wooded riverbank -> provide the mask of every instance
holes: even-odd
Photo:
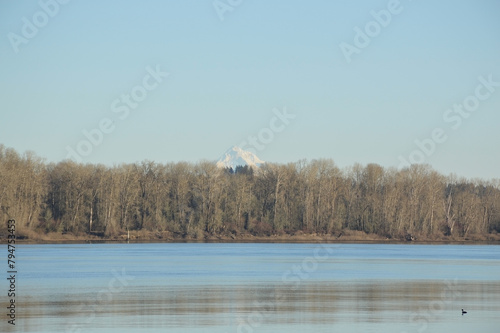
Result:
[[[130,239],[145,240],[207,240],[296,239],[322,237],[304,235],[328,235],[332,238],[355,240],[414,240],[419,241],[476,240],[480,241],[497,240],[500,229],[500,180],[472,180],[442,175],[425,165],[414,165],[403,170],[387,169],[375,164],[358,165],[340,170],[332,160],[301,161],[287,164],[266,164],[256,171],[250,168],[220,169],[212,162],[162,164],[149,161],[109,167],[103,165],[79,164],[69,161],[49,163],[31,153],[21,155],[0,145],[0,220],[15,219],[18,236],[33,240],[82,239],[124,240],[129,233]]]

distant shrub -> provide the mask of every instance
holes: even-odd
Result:
[[[270,236],[272,233],[272,227],[268,223],[255,220],[253,220],[250,224],[251,228],[250,229],[252,233],[256,236]]]

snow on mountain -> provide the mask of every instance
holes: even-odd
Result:
[[[216,164],[218,167],[223,168],[231,167],[234,171],[237,166],[245,166],[247,165],[251,167],[256,168],[260,167],[265,162],[261,160],[254,154],[248,151],[246,151],[236,146],[233,146],[225,152],[225,154],[220,158]]]

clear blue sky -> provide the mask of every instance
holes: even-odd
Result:
[[[0,1],[0,143],[22,152],[29,150],[55,163],[66,158],[70,149],[78,153],[83,162],[112,164],[150,160],[161,162],[216,160],[230,147],[256,136],[258,141],[257,156],[266,161],[285,163],[302,159],[331,158],[341,167],[372,162],[388,167],[401,165],[401,158],[425,162],[444,174],[452,173],[471,178],[500,178],[500,85],[485,87],[478,78],[500,82],[500,2],[495,0],[401,0],[398,5],[392,1],[309,1],[287,0],[280,1],[220,0],[218,13],[211,0],[155,1],[73,1],[64,4],[48,1]],[[449,109],[465,100],[472,111],[459,113]],[[340,45],[357,46],[357,52],[346,57]],[[133,92],[139,102],[128,106],[122,97]],[[170,74],[155,81],[146,68]],[[285,109],[296,118],[281,120],[275,115]],[[94,145],[83,135],[84,129],[94,134]],[[440,142],[431,144],[432,132],[437,129]],[[107,133],[95,134],[102,120]],[[355,27],[373,36],[356,36]],[[377,24],[371,11],[381,13]],[[420,149],[414,140],[427,144]]]

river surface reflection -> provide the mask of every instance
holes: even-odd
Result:
[[[18,245],[18,289],[15,327],[7,327],[7,320],[1,325],[10,331],[27,332],[299,332],[498,332],[500,321],[500,246],[489,245],[299,244],[84,244]],[[464,308],[469,312],[462,317],[460,308]]]

